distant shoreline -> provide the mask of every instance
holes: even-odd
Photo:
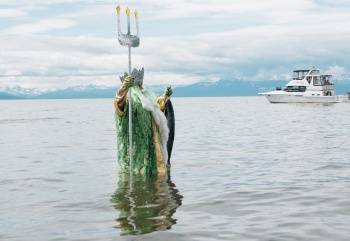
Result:
[[[223,97],[246,96],[258,96],[258,92],[274,89],[278,86],[282,87],[286,85],[286,80],[272,81],[265,81],[257,82],[238,80],[221,80],[216,82],[200,82],[185,86],[173,86],[173,93],[172,97]],[[34,89],[26,89],[19,87],[11,87],[1,88],[0,95],[0,100],[10,100],[41,99],[87,99],[110,98],[114,98],[119,87],[110,87],[90,85],[84,86],[73,86],[66,89],[44,92]],[[347,92],[350,92],[350,81],[340,81],[335,84],[335,90],[337,95],[346,95]],[[164,87],[165,85],[146,86],[146,89],[150,90],[158,96],[163,94]]]

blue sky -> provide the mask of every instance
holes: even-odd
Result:
[[[126,17],[125,10],[128,6],[133,13],[136,8],[139,14],[140,37],[141,45],[137,48],[132,48],[132,68],[145,68],[145,82],[150,85],[155,84],[185,85],[201,81],[215,81],[221,79],[240,79],[252,81],[279,79],[288,79],[294,69],[303,69],[315,66],[319,68],[325,73],[333,74],[336,79],[350,80],[350,2],[346,0],[263,0],[138,0],[121,1],[99,0],[91,1],[87,0],[0,0],[0,87],[9,86],[20,86],[25,88],[58,89],[74,85],[83,85],[90,84],[112,86],[120,86],[119,76],[128,70],[128,48],[118,44],[116,6],[121,5],[121,17],[122,31],[126,33]],[[135,22],[132,14],[131,23],[131,31],[135,34]]]

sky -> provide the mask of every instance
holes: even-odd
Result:
[[[204,81],[235,80],[259,81],[289,79],[294,69],[309,69],[315,66],[326,74],[332,74],[336,80],[350,80],[350,1],[346,0],[178,0],[135,0],[123,1],[101,0],[0,0],[0,87],[13,86],[46,90],[61,89],[76,85],[102,85],[111,87],[120,85],[119,76],[128,70],[128,47],[119,45],[116,6],[121,5],[121,28],[123,33],[127,33],[127,22],[125,10],[129,6],[131,13],[131,34],[136,34],[135,19],[133,12],[137,9],[140,34],[140,47],[131,48],[131,66],[138,69],[145,68],[144,83],[150,85],[186,85]]]

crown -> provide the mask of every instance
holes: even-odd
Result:
[[[130,76],[134,78],[134,82],[135,84],[142,85],[143,83],[144,72],[144,68],[140,69],[142,70],[136,70],[138,69],[134,68],[130,75]],[[125,78],[129,75],[128,74],[126,71],[123,76],[119,76],[122,83],[123,81],[124,83]]]

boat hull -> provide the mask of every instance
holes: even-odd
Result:
[[[280,92],[282,93],[277,93],[271,92],[269,93],[264,93],[264,95],[270,103],[331,103],[344,102],[348,101],[348,100],[347,96],[309,96],[301,94],[286,93]]]

